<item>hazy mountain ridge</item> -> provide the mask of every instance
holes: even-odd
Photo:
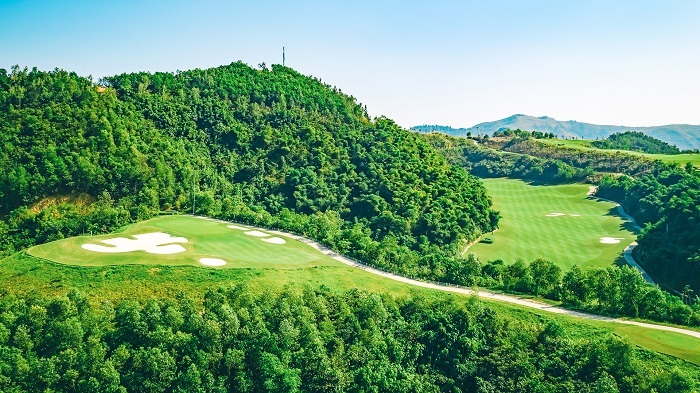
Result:
[[[469,128],[457,128],[433,125],[424,125],[411,127],[411,130],[422,132],[441,132],[451,135],[464,136],[469,132],[475,135],[486,133],[490,134],[501,129],[509,129],[534,130],[549,133],[553,133],[559,137],[589,139],[604,138],[614,133],[629,131],[635,131],[640,132],[676,146],[683,150],[700,148],[700,125],[676,124],[647,127],[634,127],[610,125],[600,125],[575,121],[560,121],[547,116],[537,117],[520,114],[516,114],[497,121],[481,123]]]

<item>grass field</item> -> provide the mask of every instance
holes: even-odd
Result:
[[[286,244],[269,244],[256,237],[247,235],[241,230],[228,228],[227,223],[186,216],[165,216],[127,226],[119,232],[111,235],[73,237],[30,248],[28,254],[60,263],[84,266],[103,266],[133,264],[144,265],[164,265],[169,266],[186,265],[203,266],[199,263],[200,258],[219,258],[227,262],[222,268],[270,267],[280,269],[333,265],[339,263],[318,252],[306,244],[290,239],[286,239]],[[84,244],[100,244],[100,240],[121,237],[129,238],[134,235],[152,232],[164,232],[173,236],[184,237],[189,241],[180,245],[186,248],[184,252],[167,255],[158,255],[140,251],[121,253],[101,253],[80,248]]]
[[[201,298],[208,289],[245,284],[255,292],[273,291],[278,292],[286,288],[323,287],[333,291],[344,291],[356,288],[372,292],[389,294],[396,297],[419,296],[430,298],[453,298],[459,301],[469,301],[468,297],[413,286],[368,273],[363,270],[347,266],[318,252],[306,244],[287,239],[287,245],[269,245],[235,230],[227,228],[226,224],[184,216],[171,216],[158,218],[129,226],[118,232],[119,237],[157,230],[188,238],[185,253],[171,255],[155,255],[142,252],[128,253],[134,256],[94,253],[79,248],[81,244],[115,236],[76,237],[32,248],[30,253],[46,259],[39,259],[23,251],[0,261],[0,287],[3,295],[29,296],[33,291],[49,295],[64,294],[73,287],[87,294],[94,303],[113,302],[123,299],[147,299],[184,293],[194,298]],[[700,365],[700,360],[694,352],[700,342],[690,337],[624,325],[582,320],[569,316],[557,315],[522,307],[485,300],[504,317],[532,321],[533,316],[545,324],[548,320],[555,319],[564,325],[570,333],[584,337],[614,332],[639,346]],[[224,258],[232,261],[224,268],[203,267],[197,261],[201,255]],[[669,357],[669,363],[678,362]]]
[[[519,257],[528,262],[540,257],[553,261],[565,270],[570,269],[575,263],[582,267],[605,266],[612,264],[620,255],[626,246],[636,238],[629,223],[619,216],[613,203],[594,200],[587,197],[589,186],[584,184],[571,184],[550,186],[540,185],[531,185],[519,180],[498,178],[482,180],[493,200],[495,209],[500,211],[502,215],[498,231],[484,236],[493,240],[492,244],[478,243],[469,248],[467,252],[476,254],[482,261],[501,259],[507,264],[512,263]],[[623,239],[617,244],[601,244],[602,237],[609,237]],[[565,215],[547,216],[553,213],[559,213]]]
[[[557,145],[585,150],[595,150],[607,152],[612,152],[617,151],[628,154],[640,156],[652,159],[656,159],[670,163],[677,163],[684,166],[687,162],[691,162],[695,167],[700,167],[700,154],[680,154],[676,155],[654,154],[649,154],[640,152],[625,150],[615,150],[599,149],[593,146],[590,140],[571,140],[550,139],[546,140],[540,140],[541,142],[552,145]]]
[[[645,348],[658,352],[671,355],[685,360],[700,366],[700,340],[696,340],[684,335],[672,332],[661,331],[645,329],[641,330],[636,329],[632,326],[619,326],[614,328],[615,333],[630,340],[636,344]]]

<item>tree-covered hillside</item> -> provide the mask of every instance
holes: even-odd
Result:
[[[129,301],[92,307],[83,294],[72,290],[67,297],[22,299],[8,296],[0,298],[0,392],[215,392],[572,392],[692,392],[699,387],[697,369],[638,348],[611,333],[598,334],[593,330],[570,335],[556,320],[506,318],[478,302],[464,304],[420,298],[396,299],[359,291],[336,293],[325,290],[256,295],[241,287],[211,291],[205,295],[203,308],[188,296],[140,303]]]
[[[327,85],[282,66],[255,70],[239,62],[218,68],[172,73],[125,74],[103,79],[100,84],[59,69],[51,72],[20,70],[0,71],[0,163],[4,169],[0,174],[0,236],[4,254],[40,242],[91,231],[105,231],[164,210],[191,211],[195,191],[195,212],[267,225],[280,226],[305,233],[384,269],[444,280],[461,265],[454,251],[461,242],[471,240],[496,226],[497,217],[481,182],[461,169],[451,167],[428,143],[384,118],[371,120],[356,100]],[[43,198],[84,192],[99,202],[89,206],[62,203],[39,209],[32,205]]]
[[[644,134],[640,132],[629,131],[621,133],[615,133],[602,140],[592,141],[593,146],[603,149],[615,149],[637,151],[652,154],[680,154],[681,152],[677,147],[660,140]]]

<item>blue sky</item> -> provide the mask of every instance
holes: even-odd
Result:
[[[301,1],[132,1],[110,2],[88,1],[0,1],[0,67],[8,68],[15,64],[49,70],[58,67],[96,78],[123,72],[142,71],[170,71],[217,66],[239,60],[254,66],[260,63],[281,63],[281,46],[287,48],[287,65],[338,87],[368,106],[371,116],[386,115],[406,127],[422,123],[469,126],[519,113],[604,124],[639,126],[678,123],[700,124],[700,2],[694,1],[356,1],[346,2]]]

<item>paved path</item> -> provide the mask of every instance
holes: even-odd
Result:
[[[651,284],[655,284],[653,280],[637,262],[633,259],[632,254],[633,249],[639,244],[635,241],[624,248],[623,255],[627,263],[638,270],[646,281]],[[623,207],[618,203],[614,201],[596,196],[598,186],[589,186],[588,196],[597,198],[597,199],[609,202],[614,203],[620,214],[633,224],[634,229],[639,232],[643,229],[637,224],[633,217],[626,213]]]
[[[281,231],[266,230],[270,233],[291,238],[307,244],[334,259],[347,265],[362,269],[366,272],[415,286],[467,295],[476,295],[482,298],[504,302],[557,314],[568,315],[585,319],[633,325],[658,330],[674,332],[688,335],[700,339],[700,332],[687,329],[615,318],[575,311],[528,299],[519,298],[515,296],[494,293],[480,290],[476,291],[471,289],[445,284],[427,282],[416,280],[379,270],[365,265],[336,253],[315,241],[296,235]]]
[[[425,282],[386,272],[373,268],[341,255],[313,240],[283,231],[252,227],[250,229],[265,231],[272,234],[289,238],[305,243],[333,259],[342,263],[365,271],[372,274],[419,287],[467,295],[475,295],[482,298],[508,303],[552,313],[572,316],[584,319],[638,326],[656,330],[673,332],[687,335],[700,339],[700,331],[696,331],[675,327],[609,317],[571,310],[528,299],[519,298],[515,296],[495,293],[481,290],[475,290],[448,284]],[[198,216],[205,219],[230,224],[237,224],[229,222]]]

